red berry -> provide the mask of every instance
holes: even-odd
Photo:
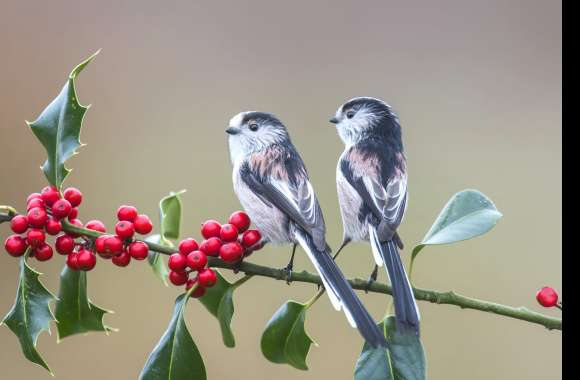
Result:
[[[34,256],[37,260],[42,261],[46,261],[53,257],[53,251],[52,247],[48,244],[44,243],[44,244],[39,245],[35,250]]]
[[[131,243],[128,247],[128,252],[131,256],[133,258],[137,260],[143,260],[147,258],[148,256],[149,251],[148,247],[146,243],[139,241],[138,241]]]
[[[45,208],[36,207],[31,209],[30,209],[27,215],[28,221],[30,226],[32,227],[39,228],[43,228],[46,223],[48,219],[48,215],[44,209]]]
[[[62,225],[60,221],[56,219],[52,218],[50,218],[46,223],[45,228],[46,232],[50,235],[54,236],[58,234],[62,231]]]
[[[106,252],[105,245],[105,240],[112,235],[101,235],[95,239],[95,248],[96,252],[101,254]]]
[[[57,188],[53,186],[48,186],[44,188],[43,188],[41,192],[41,195],[42,199],[47,206],[52,206],[56,201],[60,199],[60,193],[59,193]]]
[[[11,256],[16,257],[22,256],[26,252],[27,246],[25,239],[18,235],[10,235],[5,241],[4,245],[6,250]]]
[[[28,231],[27,236],[27,243],[34,248],[38,246],[39,246],[45,242],[45,232],[39,229],[32,229]]]
[[[83,222],[78,219],[74,219],[70,220],[69,218],[69,223],[73,225],[73,226],[82,227],[83,227]],[[75,238],[80,236],[79,234],[72,232],[68,232],[67,230],[66,234],[72,237],[76,237]]]
[[[115,231],[117,235],[118,236],[123,239],[127,239],[131,238],[134,234],[135,231],[133,223],[128,221],[118,221],[115,227]]]
[[[537,292],[536,297],[536,298],[540,305],[544,306],[545,307],[554,307],[558,302],[558,295],[556,291],[552,288],[550,287],[543,287]]]
[[[32,198],[27,204],[27,211],[31,210],[32,208],[36,208],[36,207],[45,209],[45,205],[43,200],[39,198]]]
[[[82,193],[77,188],[71,187],[69,188],[68,188],[64,191],[63,196],[72,206],[72,207],[76,207],[80,205],[82,201]]]
[[[87,222],[85,226],[85,228],[95,231],[101,232],[104,233],[106,232],[106,227],[103,222],[102,222],[98,220],[92,220],[88,222]]]
[[[68,216],[68,220],[71,221],[77,218],[78,216],[78,208],[72,208]]]
[[[73,252],[74,248],[74,239],[71,237],[66,235],[62,235],[58,237],[57,236],[55,243],[55,247],[58,253],[64,255],[68,255]]]
[[[10,223],[10,226],[13,232],[20,234],[26,232],[28,228],[28,219],[26,216],[22,215],[15,215],[17,216],[13,217]]]
[[[72,209],[71,203],[68,200],[64,199],[58,199],[52,206],[52,212],[53,216],[59,219],[61,219],[67,217],[70,213]]]
[[[104,253],[110,256],[113,256],[118,255],[123,253],[123,241],[117,236],[112,236],[108,235],[104,241]]]
[[[71,252],[67,257],[66,263],[69,268],[73,270],[79,270],[78,259],[78,253],[74,252]]]
[[[186,283],[188,279],[188,275],[186,272],[174,271],[170,271],[168,277],[171,283],[177,286],[178,286],[182,285]]]
[[[178,248],[180,253],[185,256],[186,256],[190,253],[198,249],[198,245],[196,241],[195,240],[191,238],[187,238],[187,239],[182,240],[179,244]]]
[[[211,268],[206,268],[199,272],[197,278],[199,285],[205,288],[208,288],[214,286],[217,281],[217,276],[214,270],[210,269]]]
[[[152,230],[153,229],[153,225],[150,219],[147,215],[141,214],[135,218],[133,222],[134,226],[136,232],[142,235],[144,235],[149,234]]]
[[[220,239],[216,237],[213,237],[206,240],[202,241],[200,245],[199,250],[200,250],[207,254],[205,255],[217,257],[219,254],[220,249],[222,245],[222,243]]]
[[[137,209],[136,208],[132,206],[123,205],[118,208],[117,213],[117,217],[119,221],[126,221],[133,222],[138,215],[137,213]]]
[[[185,256],[179,253],[175,253],[170,256],[168,262],[168,267],[173,271],[178,271],[176,272],[184,271],[187,265],[186,258]]]
[[[241,242],[244,247],[249,248],[260,242],[261,238],[261,233],[257,230],[248,230],[243,234]]]
[[[189,253],[186,258],[187,266],[193,270],[196,271],[202,270],[206,265],[208,261],[207,257],[205,253],[201,251],[194,251],[190,253]]]
[[[220,223],[214,220],[208,220],[202,224],[201,231],[202,236],[206,239],[208,239],[212,237],[219,237],[220,235],[221,226]]]
[[[27,198],[26,200],[27,204],[29,203],[34,199],[42,199],[42,197],[40,193],[31,193]]]
[[[92,270],[95,266],[97,260],[95,255],[92,251],[83,248],[79,251],[78,256],[77,263],[78,261],[78,268],[84,271],[88,271]]]
[[[198,286],[191,294],[192,299],[193,298],[199,298],[203,296],[205,294],[206,290],[203,286]],[[197,282],[197,278],[193,279],[191,279],[187,281],[186,286],[186,290],[190,290]]]
[[[125,251],[122,252],[122,253],[112,258],[112,262],[116,265],[121,267],[125,267],[130,263],[131,259],[131,257],[129,253]]]
[[[246,231],[249,227],[251,223],[251,221],[248,215],[244,212],[240,211],[236,211],[229,217],[228,222],[236,227],[240,233]]]
[[[221,240],[225,242],[229,242],[236,241],[238,236],[238,230],[234,225],[230,224],[223,224],[220,231],[220,236]]]
[[[220,249],[219,255],[222,260],[226,262],[235,262],[240,260],[244,253],[244,249],[240,243],[237,242],[225,243]]]

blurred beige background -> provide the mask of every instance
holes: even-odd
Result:
[[[505,216],[490,234],[472,241],[423,250],[416,269],[415,285],[442,290],[452,290],[471,296],[539,310],[534,298],[536,289],[547,284],[561,290],[561,3],[556,1],[342,1],[247,2],[65,1],[40,2],[0,0],[0,148],[2,152],[0,202],[23,209],[26,195],[44,186],[44,177],[38,168],[46,156],[23,121],[34,119],[60,89],[73,66],[99,48],[104,50],[77,80],[81,103],[91,104],[81,139],[88,144],[68,165],[74,169],[67,183],[80,187],[86,196],[80,219],[100,218],[111,227],[117,205],[130,202],[156,218],[158,200],[169,191],[186,188],[184,234],[198,237],[199,222],[210,217],[223,219],[239,206],[233,193],[224,129],[231,115],[248,108],[271,111],[285,121],[308,167],[327,219],[329,243],[336,247],[342,233],[334,182],[335,164],[343,146],[327,120],[342,102],[359,94],[380,97],[391,103],[401,117],[410,171],[410,206],[401,232],[406,242],[405,261],[450,196],[463,188],[477,188],[492,198]],[[285,299],[307,300],[315,288],[257,278],[238,290],[233,324],[238,345],[234,350],[223,347],[217,322],[195,301],[187,310],[188,325],[204,357],[210,379],[350,379],[362,340],[324,298],[308,314],[307,329],[320,346],[312,348],[307,373],[267,362],[258,350],[261,329]],[[101,261],[90,275],[90,296],[95,303],[117,311],[105,321],[121,330],[109,336],[94,334],[69,338],[57,345],[54,335],[42,334],[38,346],[59,379],[134,379],[167,325],[177,288],[163,288],[143,262],[121,269]],[[526,323],[458,308],[420,303],[430,379],[561,379],[561,334]],[[0,328],[0,378],[45,379],[49,374],[24,359],[15,337],[4,327]],[[8,312],[16,292],[17,262],[4,254],[0,258],[0,313]],[[367,276],[373,264],[368,246],[355,244],[339,261],[349,276]],[[290,249],[268,248],[252,257],[253,261],[282,268],[287,262]],[[48,287],[56,292],[62,260],[35,264]],[[384,295],[360,295],[375,317],[381,317],[388,300]],[[296,268],[312,269],[301,251]],[[5,224],[0,231],[2,242],[9,230]]]

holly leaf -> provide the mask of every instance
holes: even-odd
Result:
[[[46,150],[48,158],[41,168],[50,184],[60,189],[63,182],[70,171],[65,166],[65,162],[76,153],[77,149],[83,145],[80,141],[80,134],[83,118],[88,108],[79,104],[75,88],[75,80],[78,75],[92,60],[100,52],[98,51],[73,69],[67,81],[58,96],[49,104],[35,121],[27,124]]]
[[[444,207],[432,226],[423,239],[421,243],[414,248],[411,257],[411,273],[414,260],[418,254],[425,246],[432,245],[448,244],[470,239],[484,234],[493,228],[502,216],[491,200],[482,193],[476,190],[465,190],[455,194]]]
[[[182,206],[180,196],[186,190],[182,190],[178,192],[172,192],[167,196],[161,199],[159,204],[160,216],[160,234],[149,236],[146,241],[171,247],[175,246],[171,240],[178,240],[180,233]],[[148,257],[148,261],[156,277],[160,279],[166,287],[168,286],[167,277],[169,272],[165,263],[158,252],[150,251]]]
[[[309,336],[305,330],[304,324],[308,305],[299,303],[294,301],[288,301],[278,309],[267,324],[261,338],[261,349],[264,356],[271,362],[281,364],[288,364],[295,368],[303,370],[307,370],[306,358],[312,343],[316,344]]]
[[[388,348],[373,348],[365,342],[363,349],[355,367],[354,380],[426,380],[426,361],[424,351],[419,336],[413,332],[396,331],[396,321],[394,316],[390,316],[380,322],[379,326],[385,333],[388,344]]]
[[[148,261],[151,268],[156,277],[166,286],[168,286],[167,278],[168,278],[169,271],[167,267],[160,254],[156,252],[150,250],[148,254]],[[145,240],[149,242],[157,244],[168,245],[166,240],[164,243],[161,239],[161,235],[156,234],[148,236]],[[173,246],[172,245],[169,241],[169,246]]]
[[[233,297],[233,293],[237,286],[229,282],[223,277],[219,271],[216,271],[218,278],[218,280],[214,286],[210,288],[207,288],[205,295],[198,300],[205,306],[208,311],[218,319],[222,335],[222,339],[225,346],[232,348],[235,347],[235,340],[231,326],[231,322],[234,312]]]
[[[183,318],[183,314],[189,297],[186,293],[176,299],[173,316],[166,331],[149,357],[139,377],[140,380],[160,380],[164,379],[195,380],[206,380],[206,372],[202,357],[189,332]]]
[[[87,273],[83,271],[75,271],[65,266],[60,275],[60,285],[58,299],[56,303],[55,314],[57,321],[57,331],[59,340],[71,335],[93,331],[102,331],[106,333],[115,330],[103,323],[103,319],[104,315],[111,312],[97,306],[90,301],[87,295]]]
[[[30,361],[43,367],[52,374],[50,369],[37,350],[36,347],[38,337],[42,331],[48,331],[50,334],[50,323],[55,319],[49,307],[49,303],[56,299],[53,294],[48,291],[39,280],[40,273],[31,268],[26,261],[26,254],[20,261],[20,268],[19,283],[15,302],[12,308],[0,323],[0,325],[5,324],[19,339],[24,356]]]
[[[182,190],[178,192],[172,192],[161,200],[159,205],[160,211],[161,235],[164,239],[171,240],[175,240],[179,239],[180,231],[182,207],[180,196],[186,190]]]

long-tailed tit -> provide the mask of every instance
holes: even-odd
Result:
[[[339,135],[346,148],[339,159],[337,167],[337,188],[344,230],[343,242],[337,254],[351,241],[370,241],[371,247],[376,264],[370,281],[375,281],[377,272],[377,266],[385,265],[392,285],[396,319],[399,326],[412,329],[418,333],[420,316],[411,287],[397,248],[403,248],[397,229],[403,218],[407,201],[407,184],[406,161],[403,149],[401,127],[398,118],[387,104],[376,98],[360,97],[350,100],[341,106],[330,120],[336,126]]]
[[[357,328],[366,341],[374,347],[383,346],[387,344],[384,336],[349,284],[331,256],[331,252],[325,240],[325,224],[320,206],[308,177],[303,161],[291,141],[286,128],[274,115],[261,112],[242,112],[232,118],[226,131],[229,135],[229,147],[233,170],[233,182],[234,190],[242,205],[255,223],[266,241],[276,244],[299,244],[305,251],[320,275],[333,307],[338,310],[342,309],[351,325]]]

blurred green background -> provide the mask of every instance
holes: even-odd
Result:
[[[224,219],[240,206],[233,193],[224,130],[229,117],[243,110],[272,111],[285,122],[309,169],[327,219],[329,244],[338,246],[342,230],[334,184],[335,166],[343,147],[328,119],[343,101],[362,94],[386,99],[399,114],[403,126],[410,178],[410,202],[401,233],[406,243],[405,261],[450,196],[463,188],[477,188],[493,199],[505,218],[486,236],[460,244],[424,249],[416,265],[416,286],[446,290],[559,315],[557,311],[539,309],[534,300],[535,290],[547,284],[561,290],[561,4],[557,1],[345,1],[241,2],[146,1],[44,2],[2,0],[0,15],[0,147],[2,151],[0,201],[23,210],[26,195],[46,185],[39,167],[46,155],[23,121],[34,119],[57,94],[74,65],[101,47],[103,51],[78,79],[80,102],[93,105],[86,118],[81,140],[88,144],[68,165],[74,169],[66,184],[80,187],[86,197],[79,216],[84,221],[98,217],[112,227],[117,206],[128,202],[156,218],[158,200],[170,191],[185,188],[183,234],[198,237],[199,223],[208,218]],[[238,290],[233,325],[238,345],[234,350],[223,347],[217,322],[195,301],[186,311],[190,329],[205,359],[210,379],[349,379],[363,342],[324,298],[308,314],[307,328],[320,347],[312,347],[307,373],[267,362],[259,351],[260,332],[275,310],[287,299],[307,300],[316,288],[257,278]],[[163,287],[144,262],[122,269],[101,261],[88,278],[92,301],[117,312],[105,321],[121,330],[117,333],[76,336],[55,344],[55,335],[41,335],[38,346],[59,379],[135,379],[167,324],[178,289]],[[502,317],[422,302],[423,336],[430,379],[561,379],[561,333]],[[43,379],[49,374],[24,359],[16,339],[6,327],[0,328],[0,378]],[[7,312],[13,302],[17,281],[17,261],[3,254],[0,258],[0,312]],[[363,244],[351,246],[339,262],[349,276],[367,276],[373,266],[369,247]],[[290,249],[269,247],[251,257],[252,261],[281,268],[286,264]],[[62,259],[35,264],[48,287],[56,292]],[[389,301],[385,295],[360,295],[377,320]],[[301,251],[296,268],[313,269]],[[6,224],[0,230],[2,240],[9,234]]]

